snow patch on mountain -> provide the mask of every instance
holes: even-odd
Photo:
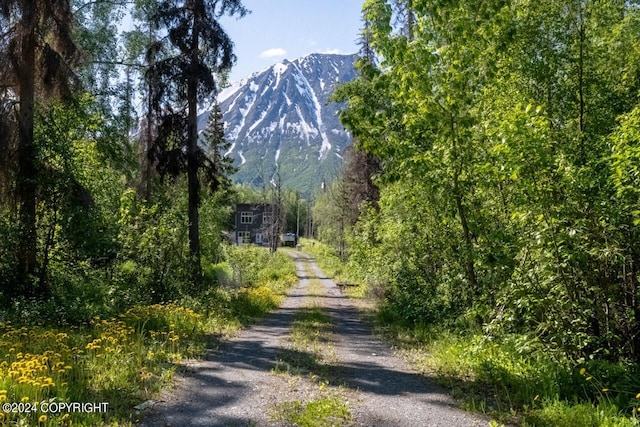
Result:
[[[236,142],[233,142],[230,147],[228,151],[224,154],[225,157],[230,155],[234,150],[236,145]]]
[[[287,70],[288,66],[283,63],[277,63],[273,68],[273,73],[274,73],[276,77],[276,81],[274,86],[277,88],[279,85],[280,80],[283,73]]]
[[[240,169],[235,178],[240,182],[255,183],[260,186],[268,182],[278,168],[284,180],[304,189],[305,181],[322,181],[334,176],[341,161],[342,151],[350,142],[350,136],[339,123],[337,112],[340,106],[329,102],[329,97],[338,84],[355,78],[355,55],[312,54],[305,57],[290,61],[286,59],[225,88],[218,97],[225,124],[225,137],[232,145],[227,155],[233,158]],[[206,118],[202,117],[199,123],[206,123]]]
[[[242,86],[243,85],[239,82],[234,82],[220,91],[217,97],[218,103],[222,103],[223,102],[238,91]]]
[[[262,121],[263,121],[267,114],[267,111],[263,111],[260,116],[260,118],[253,123],[249,128],[248,133],[250,133],[259,126]]]

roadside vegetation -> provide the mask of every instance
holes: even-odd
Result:
[[[207,345],[212,345],[215,340],[232,335],[242,326],[257,319],[279,306],[286,290],[296,282],[295,268],[290,258],[282,253],[271,254],[262,248],[224,246],[225,261],[208,267],[208,277],[212,278],[198,295],[181,296],[173,302],[151,304],[137,304],[113,317],[102,318],[99,313],[112,310],[94,305],[87,321],[61,326],[45,321],[53,316],[43,308],[38,308],[39,325],[24,324],[15,311],[5,313],[5,320],[0,325],[0,402],[5,403],[20,403],[38,406],[43,402],[107,402],[107,413],[74,413],[46,414],[40,411],[19,414],[5,412],[0,415],[0,425],[82,425],[89,426],[105,424],[129,425],[138,419],[133,407],[153,398],[162,387],[169,386],[174,373],[185,359],[199,357]],[[235,279],[239,274],[243,276],[242,287]]]
[[[354,137],[354,150],[346,155],[342,175],[316,196],[312,210],[316,235],[345,266],[334,271],[366,286],[379,300],[377,315],[382,329],[393,339],[429,355],[415,360],[449,380],[451,387],[468,393],[468,405],[530,425],[638,425],[640,346],[640,216],[638,166],[640,83],[639,39],[640,9],[628,1],[554,1],[539,2],[366,0],[363,6],[363,26],[358,78],[337,88],[332,99],[344,103],[339,118]]]
[[[540,341],[523,334],[502,334],[488,333],[481,328],[462,323],[446,327],[406,322],[385,304],[385,297],[379,298],[376,290],[361,281],[361,288],[350,297],[374,299],[375,304],[357,304],[366,310],[363,314],[373,321],[379,334],[390,342],[418,370],[427,376],[432,376],[458,399],[465,409],[488,414],[502,423],[529,426],[640,426],[640,371],[637,366],[598,360],[573,360],[561,352],[551,350]],[[304,240],[303,250],[315,256],[319,265],[329,266],[335,279],[356,281],[352,264],[342,263],[336,249],[317,241]]]
[[[223,155],[228,151],[220,109],[214,104],[204,130],[197,128],[197,106],[214,99],[235,59],[232,42],[218,21],[223,16],[243,17],[247,12],[240,0],[196,1],[186,8],[163,1],[95,1],[73,0],[28,2],[3,0],[0,14],[0,210],[0,403],[11,404],[0,412],[0,425],[127,425],[137,419],[133,407],[153,397],[187,358],[199,357],[205,347],[279,306],[284,291],[296,281],[294,264],[287,256],[258,248],[240,248],[228,246],[234,204],[255,197],[255,191],[231,184],[232,160]],[[107,413],[26,411],[43,403],[106,403]],[[125,15],[132,25],[121,25]]]

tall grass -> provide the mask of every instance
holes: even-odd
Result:
[[[233,334],[244,324],[264,315],[278,306],[286,289],[296,282],[295,265],[285,254],[270,255],[268,251],[256,248],[229,248],[230,265],[242,272],[245,279],[242,284],[231,282],[225,287],[213,284],[198,297],[186,297],[177,302],[148,305],[135,305],[116,317],[107,319],[96,317],[89,319],[82,326],[54,327],[13,324],[9,321],[0,323],[0,403],[22,404],[22,412],[0,411],[0,426],[21,425],[33,426],[102,425],[109,422],[123,425],[134,424],[138,418],[132,407],[152,397],[169,383],[176,368],[183,359],[201,356],[208,338]],[[107,413],[83,413],[77,412],[45,413],[39,410],[42,402],[108,403]],[[243,260],[244,264],[239,267],[233,261]]]
[[[302,238],[300,241],[304,252],[314,257],[318,265],[327,276],[332,278],[336,282],[345,282],[359,285],[355,287],[349,287],[347,290],[348,295],[355,298],[361,298],[370,293],[370,289],[367,288],[367,284],[356,275],[348,263],[343,263],[340,258],[337,251],[330,246],[316,240]]]
[[[640,426],[640,379],[637,366],[616,364],[598,361],[573,362],[547,350],[534,339],[516,335],[493,337],[467,332],[458,333],[419,326],[412,328],[385,325],[386,334],[402,347],[414,364],[425,373],[433,375],[459,399],[467,409],[488,413],[503,421],[528,426]]]

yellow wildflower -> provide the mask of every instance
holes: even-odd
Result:
[[[29,401],[29,397],[28,396],[24,396],[23,398],[22,396],[21,402],[24,403],[28,402]]]
[[[592,377],[590,376],[586,378],[586,381],[588,381],[592,380]]]
[[[603,387],[602,392],[606,392],[605,393],[609,391],[609,389],[608,388],[604,388]]]
[[[40,422],[38,423],[42,423],[46,422],[47,418],[47,416],[45,415],[41,415],[38,420]]]
[[[580,375],[584,375],[586,371],[586,370],[584,367],[580,369]]]

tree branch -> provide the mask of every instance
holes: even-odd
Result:
[[[91,64],[100,65],[114,65],[119,66],[132,67],[141,69],[147,67],[147,65],[138,63],[132,63],[121,61],[92,61]]]
[[[91,6],[98,4],[103,4],[107,3],[107,4],[123,6],[134,4],[134,1],[124,0],[111,0],[113,1],[105,0],[95,0],[84,4],[74,11],[72,11],[72,16],[76,17],[75,16],[84,9]]]

